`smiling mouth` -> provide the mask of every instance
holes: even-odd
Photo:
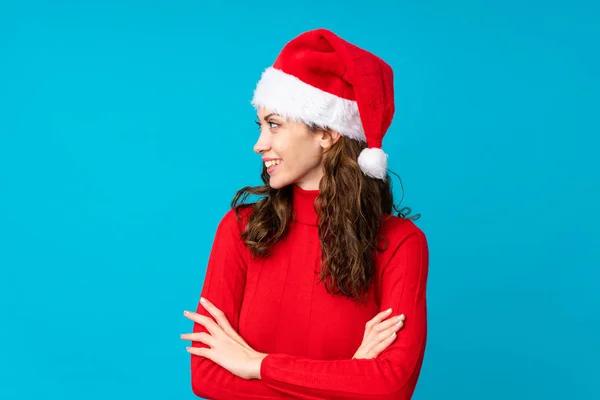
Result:
[[[266,165],[267,169],[280,164],[283,161],[279,159],[278,160],[274,160],[266,161],[265,163],[265,167]]]
[[[272,174],[272,173],[281,163],[281,161],[279,161],[275,163],[268,162],[264,164],[267,168],[267,173]]]

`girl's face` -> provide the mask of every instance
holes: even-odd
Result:
[[[273,188],[281,188],[290,184],[296,184],[301,188],[307,190],[314,190],[319,188],[319,183],[323,175],[322,159],[324,151],[337,141],[339,133],[331,131],[331,138],[321,130],[311,131],[304,123],[285,120],[280,116],[260,107],[257,113],[260,135],[254,147],[255,152],[262,155],[263,162],[268,167],[267,171],[270,176],[269,185]]]

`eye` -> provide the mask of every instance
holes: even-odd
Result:
[[[281,125],[277,123],[272,121],[267,121],[267,124],[269,124],[269,128],[274,129],[272,128],[276,128],[280,126]],[[259,130],[260,130],[262,125],[259,119],[254,122],[257,124]]]

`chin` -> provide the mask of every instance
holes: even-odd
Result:
[[[272,176],[269,181],[269,186],[274,189],[280,189],[292,183],[290,180],[276,176]]]
[[[274,189],[280,189],[286,186],[287,184],[280,181],[276,179],[271,179],[269,182],[269,186]]]

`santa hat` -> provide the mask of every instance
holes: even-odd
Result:
[[[327,29],[315,29],[301,34],[286,44],[272,66],[264,71],[258,83],[251,103],[255,108],[262,107],[292,120],[315,124],[321,127],[328,127],[351,139],[365,141],[368,147],[361,152],[357,160],[361,169],[366,175],[385,180],[387,172],[387,155],[381,148],[384,135],[391,123],[395,111],[393,85],[393,72],[390,66],[377,56],[348,42]]]

